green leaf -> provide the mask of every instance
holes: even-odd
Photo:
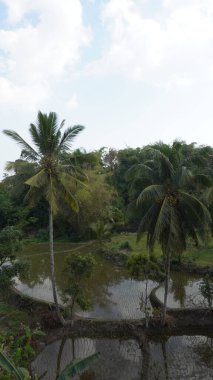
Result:
[[[29,373],[26,369],[22,368],[17,368],[11,360],[9,360],[7,356],[1,351],[0,352],[0,366],[10,374],[14,376],[16,380],[26,380],[30,379],[29,374]]]
[[[30,157],[29,158],[35,161],[39,158],[39,154],[21,137],[17,132],[10,130],[4,130],[3,133],[10,137],[18,143],[23,149],[25,153],[24,155],[25,157],[26,158]]]
[[[31,187],[41,188],[42,187],[47,183],[47,174],[46,174],[44,169],[42,169],[36,174],[32,177],[28,179],[25,183]]]
[[[87,368],[92,364],[98,360],[100,356],[100,352],[98,352],[94,354],[87,357],[83,359],[76,360],[70,363],[64,370],[57,378],[57,380],[68,380],[72,377],[73,377],[77,374],[78,374]]]
[[[62,137],[58,148],[60,152],[61,151],[65,151],[69,150],[74,139],[79,133],[80,132],[84,129],[84,126],[80,125],[78,125],[71,127],[67,128],[67,129],[64,133]]]
[[[138,197],[137,201],[137,205],[144,202],[150,201],[154,202],[158,201],[162,201],[164,199],[165,193],[162,185],[150,185],[143,190]]]

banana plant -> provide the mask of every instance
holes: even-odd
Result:
[[[98,360],[100,356],[100,352],[95,353],[83,359],[74,360],[69,364],[67,366],[57,378],[56,380],[69,380],[84,370],[89,366]]]
[[[46,372],[39,377],[36,377],[38,376],[32,378],[29,373],[29,372],[26,368],[20,367],[16,367],[16,366],[11,359],[8,358],[3,352],[4,351],[0,351],[0,367],[6,371],[16,380],[40,380],[45,376]]]
[[[29,373],[27,369],[20,367],[16,367],[14,363],[2,352],[4,351],[0,351],[0,366],[5,370],[17,380],[30,380],[31,378]]]

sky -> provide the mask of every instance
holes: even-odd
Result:
[[[66,126],[81,124],[85,126],[85,130],[77,137],[73,145],[73,150],[80,147],[90,150],[106,147],[122,148],[143,146],[160,140],[170,144],[175,139],[185,140],[187,143],[196,142],[200,145],[213,145],[213,0],[208,0],[0,0],[0,101],[1,129],[13,129],[30,142],[29,125],[36,120],[38,110],[45,112],[53,111],[57,113],[60,121],[66,119]],[[6,161],[13,161],[19,157],[20,149],[14,142],[1,133],[0,166],[1,177]]]

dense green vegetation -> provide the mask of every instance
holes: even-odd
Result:
[[[191,242],[188,242],[186,250],[182,255],[182,263],[193,263],[199,266],[213,266],[213,239],[210,235],[206,246],[203,245],[199,247],[194,246]],[[107,246],[112,249],[119,249],[122,244],[128,241],[132,249],[131,253],[147,253],[146,239],[146,235],[142,237],[138,243],[136,240],[136,233],[124,233],[122,234],[117,234],[111,237],[111,241],[106,243]],[[155,244],[154,253],[159,258],[162,254],[161,249],[159,244]]]
[[[16,260],[16,253],[20,248],[22,238],[25,245],[29,242],[49,242],[51,277],[54,301],[59,319],[62,324],[66,323],[58,304],[55,275],[54,241],[79,242],[96,241],[94,248],[107,259],[122,265],[128,265],[132,276],[137,270],[137,278],[149,279],[165,272],[165,291],[163,321],[165,321],[169,275],[171,262],[195,264],[202,266],[213,266],[213,148],[209,146],[199,146],[194,143],[188,145],[183,141],[175,141],[171,144],[158,143],[134,149],[128,148],[119,150],[102,148],[97,151],[88,152],[82,149],[71,150],[74,138],[85,128],[79,125],[67,128],[63,134],[64,121],[59,124],[56,113],[43,114],[39,112],[36,124],[31,124],[29,129],[31,141],[27,142],[15,131],[7,130],[3,132],[21,146],[21,155],[16,161],[7,163],[4,177],[0,184],[0,286],[1,300],[0,317],[12,314],[19,316],[20,311],[15,307],[8,305],[5,297],[15,275],[24,271],[24,264]],[[71,316],[75,302],[85,310],[89,304],[84,279],[90,277],[95,263],[92,257],[76,253],[67,260],[64,272],[68,280],[66,292],[70,300]],[[147,292],[145,296],[146,316],[148,322],[147,301]],[[23,317],[28,325],[27,312]],[[208,284],[204,283],[203,288],[208,290]],[[17,331],[14,325],[14,337]]]
[[[54,221],[54,235],[56,239],[60,239],[74,241],[94,238],[94,233],[90,225],[98,220],[113,224],[113,231],[137,231],[138,225],[141,218],[141,209],[134,206],[137,195],[137,187],[142,190],[141,181],[138,175],[133,180],[129,178],[128,171],[132,166],[147,161],[147,155],[151,156],[147,151],[147,147],[133,149],[129,148],[120,150],[108,149],[102,149],[98,151],[88,152],[78,149],[60,156],[61,164],[71,163],[87,177],[87,188],[76,187],[75,194],[79,204],[79,213],[75,214],[62,204],[62,212],[56,215]],[[13,164],[15,171],[11,174],[5,171],[5,176],[0,185],[0,219],[1,227],[9,225],[15,225],[24,232],[25,237],[38,238],[38,240],[48,240],[48,205],[44,200],[40,200],[35,206],[28,203],[25,197],[29,188],[25,183],[33,173],[33,165],[22,165],[23,157]],[[198,196],[200,200],[207,202],[207,187],[211,186],[213,175],[212,163],[213,159],[213,148],[209,146],[200,146],[179,141],[175,141],[171,146],[160,142],[151,146],[166,155],[174,165],[184,167],[194,175],[196,181],[191,182],[187,189],[192,194]],[[211,198],[208,204],[208,207],[212,215],[213,209]],[[149,183],[145,181],[143,185],[144,187]]]

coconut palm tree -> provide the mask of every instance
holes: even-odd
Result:
[[[39,111],[38,114],[36,124],[30,124],[29,132],[34,146],[29,145],[17,132],[10,130],[4,130],[3,132],[10,137],[20,145],[22,149],[21,154],[21,160],[14,163],[9,162],[6,167],[7,170],[17,170],[17,165],[32,165],[32,174],[25,182],[30,188],[27,194],[27,199],[34,204],[43,198],[47,201],[49,208],[49,233],[50,255],[51,279],[52,283],[53,297],[56,309],[61,322],[63,323],[64,321],[60,311],[56,289],[53,239],[53,217],[59,210],[61,201],[66,202],[73,211],[78,212],[78,203],[74,193],[77,184],[83,185],[74,166],[68,162],[65,164],[60,159],[61,155],[69,150],[75,137],[85,128],[80,125],[73,126],[68,128],[62,133],[65,121],[63,120],[59,125],[57,114],[53,112],[46,114]]]
[[[128,174],[128,178],[133,181],[133,188],[135,179],[138,186],[138,179],[141,178],[141,183],[146,183],[146,185],[138,195],[136,205],[141,208],[142,218],[139,225],[137,239],[139,240],[145,232],[147,235],[147,246],[151,252],[157,242],[160,244],[165,260],[165,268],[166,276],[165,285],[164,304],[162,322],[165,323],[168,290],[170,274],[170,263],[171,255],[177,254],[180,255],[186,248],[187,238],[192,239],[196,245],[205,240],[208,226],[211,220],[209,212],[202,202],[193,195],[183,190],[194,178],[192,174],[187,168],[183,166],[175,168],[166,156],[159,151],[152,149],[148,149],[152,159],[139,165],[132,167]]]

